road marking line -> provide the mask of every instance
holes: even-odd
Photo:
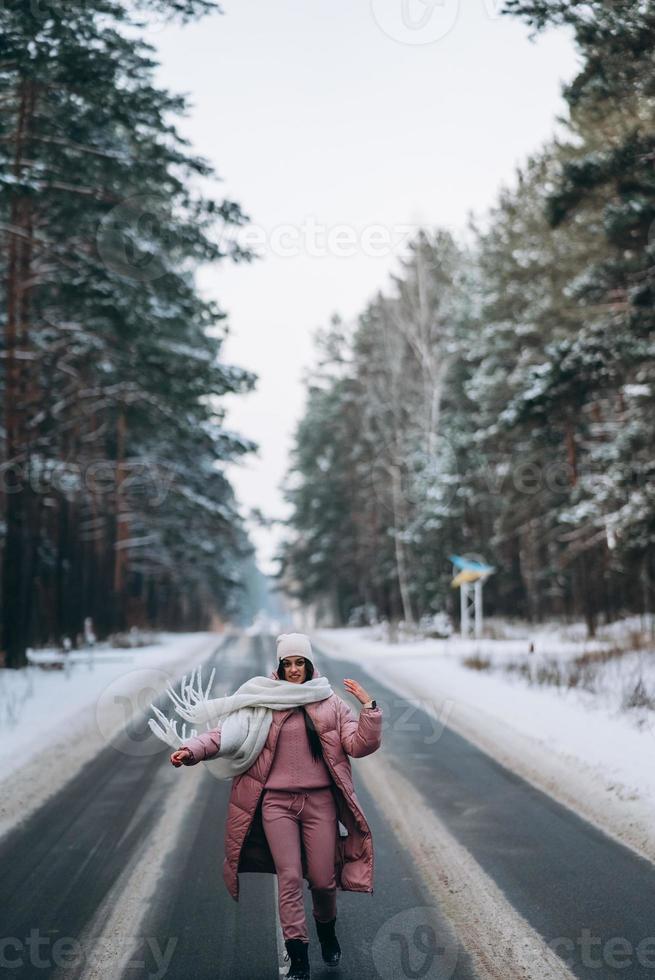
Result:
[[[393,830],[411,855],[440,911],[448,918],[460,941],[462,950],[470,956],[479,975],[487,980],[576,980],[566,965],[511,904],[495,883],[483,870],[464,847],[460,845],[414,787],[401,773],[392,760],[383,755],[369,755],[357,770]]]
[[[179,781],[173,784],[166,797],[166,805],[155,825],[150,829],[138,856],[126,866],[95,912],[91,922],[78,941],[84,955],[84,967],[82,973],[84,980],[105,980],[109,977],[121,976],[143,940],[153,938],[143,936],[140,926],[160,883],[161,870],[168,855],[179,846],[184,822],[190,812],[200,801],[204,780],[195,778],[197,772],[189,773],[189,779],[176,770]],[[71,976],[66,967],[55,976]],[[94,934],[95,923],[102,923],[101,931]],[[177,945],[177,937],[169,937],[168,944],[173,939]]]

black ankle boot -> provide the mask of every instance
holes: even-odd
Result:
[[[309,943],[299,938],[294,938],[285,940],[285,946],[290,959],[290,967],[286,976],[287,980],[310,980],[310,970],[308,954]]]
[[[341,949],[335,934],[335,929],[336,917],[328,922],[322,923],[315,919],[318,936],[321,945],[322,955],[324,962],[330,965],[334,965],[338,964],[341,956]]]

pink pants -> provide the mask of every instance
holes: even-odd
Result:
[[[331,787],[296,791],[271,789],[264,789],[262,808],[262,823],[277,872],[279,911],[284,939],[299,938],[309,942],[304,906],[300,840],[301,832],[306,855],[309,886],[311,890],[314,918],[324,923],[336,917],[335,847],[337,828],[337,809]]]

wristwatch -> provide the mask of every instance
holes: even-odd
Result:
[[[377,703],[375,699],[371,699],[371,700],[363,705],[363,707],[373,708],[377,708]]]

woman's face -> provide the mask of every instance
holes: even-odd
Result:
[[[284,679],[293,683],[303,683],[306,676],[306,668],[305,657],[292,655],[283,658],[280,663],[284,669]]]

